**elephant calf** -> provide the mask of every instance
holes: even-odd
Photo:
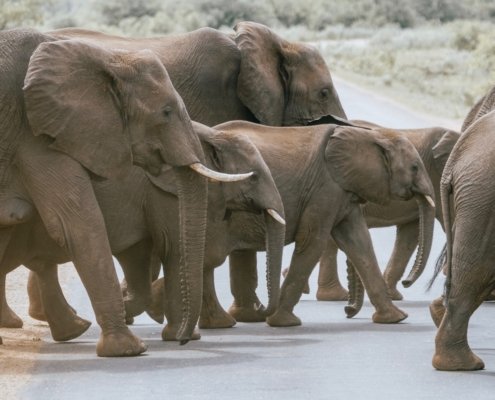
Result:
[[[369,228],[397,226],[397,234],[392,255],[384,272],[384,277],[388,291],[393,300],[402,300],[402,295],[397,289],[397,284],[403,275],[410,258],[418,245],[418,236],[426,240],[426,236],[431,235],[431,232],[420,232],[419,210],[416,201],[392,201],[386,206],[373,203],[367,203],[362,206],[366,222]],[[403,130],[398,131],[413,144],[421,157],[434,189],[435,196],[437,200],[436,217],[443,227],[442,211],[440,205],[440,181],[445,164],[451,151],[459,137],[459,133],[439,127],[419,129]],[[320,260],[320,266],[318,278],[318,288],[316,296],[318,300],[328,301],[337,300],[347,300],[348,293],[340,284],[337,273],[337,252],[338,248],[334,241],[330,238]],[[416,269],[415,278],[418,277],[426,264],[427,258],[423,257],[412,269]],[[379,127],[366,122],[354,121],[360,125],[379,129]],[[424,254],[420,248],[417,254]]]

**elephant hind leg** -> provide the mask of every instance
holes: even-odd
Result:
[[[346,301],[348,298],[348,292],[341,284],[338,277],[337,264],[337,256],[338,248],[333,238],[330,238],[320,258],[320,262],[318,280],[318,287],[316,297],[318,301]]]
[[[484,279],[483,268],[463,265],[470,273],[468,285],[458,281],[459,277],[453,277],[447,301],[446,310],[437,333],[435,341],[436,347],[432,363],[435,368],[441,370],[476,370],[485,368],[482,360],[473,353],[468,343],[467,335],[469,319],[480,305],[485,297],[493,289],[493,285],[488,285],[482,281]]]

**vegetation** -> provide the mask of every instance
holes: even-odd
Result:
[[[45,30],[70,26],[78,26],[120,34],[146,36],[189,31],[204,26],[230,30],[239,20],[254,20],[270,26],[284,36],[293,40],[315,41],[325,55],[332,70],[337,74],[365,85],[379,88],[416,106],[449,117],[463,117],[473,102],[495,83],[495,2],[491,0],[313,0],[191,0],[180,2],[171,0],[0,0],[0,29],[22,26],[36,27]]]

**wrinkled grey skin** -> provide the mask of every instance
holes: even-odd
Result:
[[[193,120],[211,126],[231,120],[246,120],[269,125],[302,125],[330,114],[345,118],[345,114],[324,59],[314,47],[304,43],[288,42],[263,25],[252,22],[239,22],[231,35],[209,28],[202,28],[189,33],[153,38],[143,38],[135,39],[108,35],[103,33],[73,28],[54,31],[49,34],[61,38],[82,38],[106,47],[136,50],[144,48],[151,49],[160,59],[166,68],[174,85],[185,103],[189,114]]]
[[[442,178],[441,189],[444,222],[447,236],[446,286],[445,299],[437,299],[429,306],[434,320],[439,327],[435,341],[436,346],[432,365],[439,370],[473,370],[485,368],[483,361],[473,353],[468,344],[467,335],[469,319],[482,302],[495,287],[495,271],[493,267],[494,249],[492,230],[493,216],[493,176],[495,169],[493,138],[493,133],[495,126],[495,111],[491,110],[493,103],[493,89],[475,105],[468,115],[463,125],[466,129],[453,150],[446,164]]]
[[[482,97],[478,101],[471,109],[465,118],[462,125],[461,132],[466,131],[469,127],[473,123],[484,115],[495,109],[495,85]]]
[[[386,206],[373,203],[367,203],[362,206],[366,222],[369,228],[397,226],[397,234],[392,255],[384,272],[384,277],[389,294],[393,300],[400,300],[404,297],[397,289],[397,284],[403,275],[409,261],[418,244],[418,235],[420,231],[419,212],[416,200],[404,201],[393,201]],[[399,130],[414,146],[421,157],[434,188],[436,211],[436,217],[443,227],[443,221],[440,202],[440,180],[444,166],[451,151],[459,137],[459,133],[439,127],[421,129]],[[318,278],[318,289],[316,295],[317,299],[322,301],[347,300],[348,296],[347,290],[342,287],[339,281],[337,271],[337,246],[331,238],[320,260],[320,266]],[[362,121],[352,121],[358,125],[379,128],[378,126]]]
[[[394,199],[408,200],[416,193],[433,195],[433,188],[418,154],[411,144],[393,131],[384,129],[373,131],[352,127],[337,127],[333,125],[321,125],[309,127],[280,128],[261,126],[240,122],[233,122],[220,125],[216,128],[232,132],[241,131],[251,138],[262,154],[272,173],[284,203],[286,219],[286,243],[295,242],[296,248],[288,275],[283,284],[279,310],[267,319],[268,324],[275,326],[299,325],[301,321],[291,312],[300,298],[305,281],[316,264],[330,234],[345,251],[367,283],[368,292],[376,310],[372,319],[376,322],[394,323],[404,319],[407,315],[395,307],[388,296],[373,251],[368,231],[360,207],[361,201],[370,200],[385,204]],[[232,252],[230,256],[231,289],[234,296],[234,302],[229,311],[234,318],[249,321],[253,321],[253,309],[259,308],[260,302],[256,295],[256,275],[252,272],[256,267],[255,252],[263,249],[259,229],[260,219],[247,215],[238,221],[245,247]]]
[[[128,176],[122,180],[94,181],[93,186],[104,217],[112,250],[123,268],[127,282],[127,292],[125,300],[126,316],[130,318],[141,313],[151,304],[151,272],[149,267],[153,249],[165,267],[167,297],[164,305],[168,323],[162,333],[163,340],[177,340],[177,332],[184,317],[181,297],[183,274],[179,267],[181,260],[177,189],[176,179],[171,169],[166,169],[158,176],[146,176],[140,168],[134,168]],[[213,274],[212,268],[219,265],[218,254],[222,250],[215,246],[212,237],[226,236],[229,220],[226,215],[239,212],[266,213],[267,208],[274,210],[283,217],[283,205],[268,168],[252,143],[241,134],[230,134],[216,131],[203,125],[193,123],[203,146],[206,165],[216,169],[233,173],[250,170],[254,175],[246,181],[225,184],[209,183],[208,232],[209,240],[206,247],[205,268],[209,269],[204,275]],[[38,218],[26,223],[17,225],[1,265],[2,269],[23,263],[38,273],[41,300],[36,298],[37,288],[30,288],[32,307],[40,313],[37,317],[48,320],[54,339],[59,341],[72,339],[85,331],[90,324],[77,317],[67,304],[60,289],[56,272],[56,263],[69,261],[68,255],[60,251],[49,238]],[[268,263],[267,274],[270,304],[266,313],[272,312],[276,308],[279,295],[281,260],[285,227],[266,214]],[[201,296],[203,281],[196,276],[186,290],[193,290]],[[196,331],[191,338],[196,340],[199,336]],[[206,279],[206,286],[213,282]]]
[[[174,89],[162,64],[152,52],[145,50],[137,52],[110,50],[76,40],[56,40],[50,36],[27,30],[13,30],[0,32],[0,130],[3,143],[0,156],[0,204],[2,224],[10,226],[2,229],[0,251],[3,256],[12,231],[34,216],[34,206],[39,213],[49,236],[73,261],[87,291],[102,332],[97,347],[98,356],[131,356],[141,354],[147,347],[125,326],[123,301],[114,267],[106,229],[91,183],[91,177],[116,178],[124,176],[132,169],[132,161],[156,171],[165,161],[177,167],[175,171],[183,190],[184,207],[206,216],[206,181],[185,167],[200,161],[203,156],[200,143],[194,132],[182,101]],[[193,321],[183,321],[182,339],[187,340],[195,326],[194,312],[190,311]],[[204,241],[204,230],[198,230],[198,237],[183,246],[200,249]],[[184,296],[183,305],[190,310],[190,298]],[[16,182],[20,182],[27,193],[21,194]],[[193,199],[190,193],[195,193],[200,201]],[[0,285],[5,281],[1,275]]]

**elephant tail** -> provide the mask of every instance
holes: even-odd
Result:
[[[436,262],[433,275],[427,285],[427,291],[429,291],[441,270],[443,270],[447,260],[447,243],[445,243],[439,256],[436,261]]]
[[[451,281],[451,272],[453,248],[453,238],[454,234],[453,230],[454,226],[453,216],[451,208],[451,199],[452,191],[451,176],[448,172],[447,165],[442,178],[440,191],[441,197],[442,210],[446,236],[445,253],[445,262],[442,263],[444,272],[446,276],[444,291],[445,300],[448,301],[448,296],[450,291]]]

